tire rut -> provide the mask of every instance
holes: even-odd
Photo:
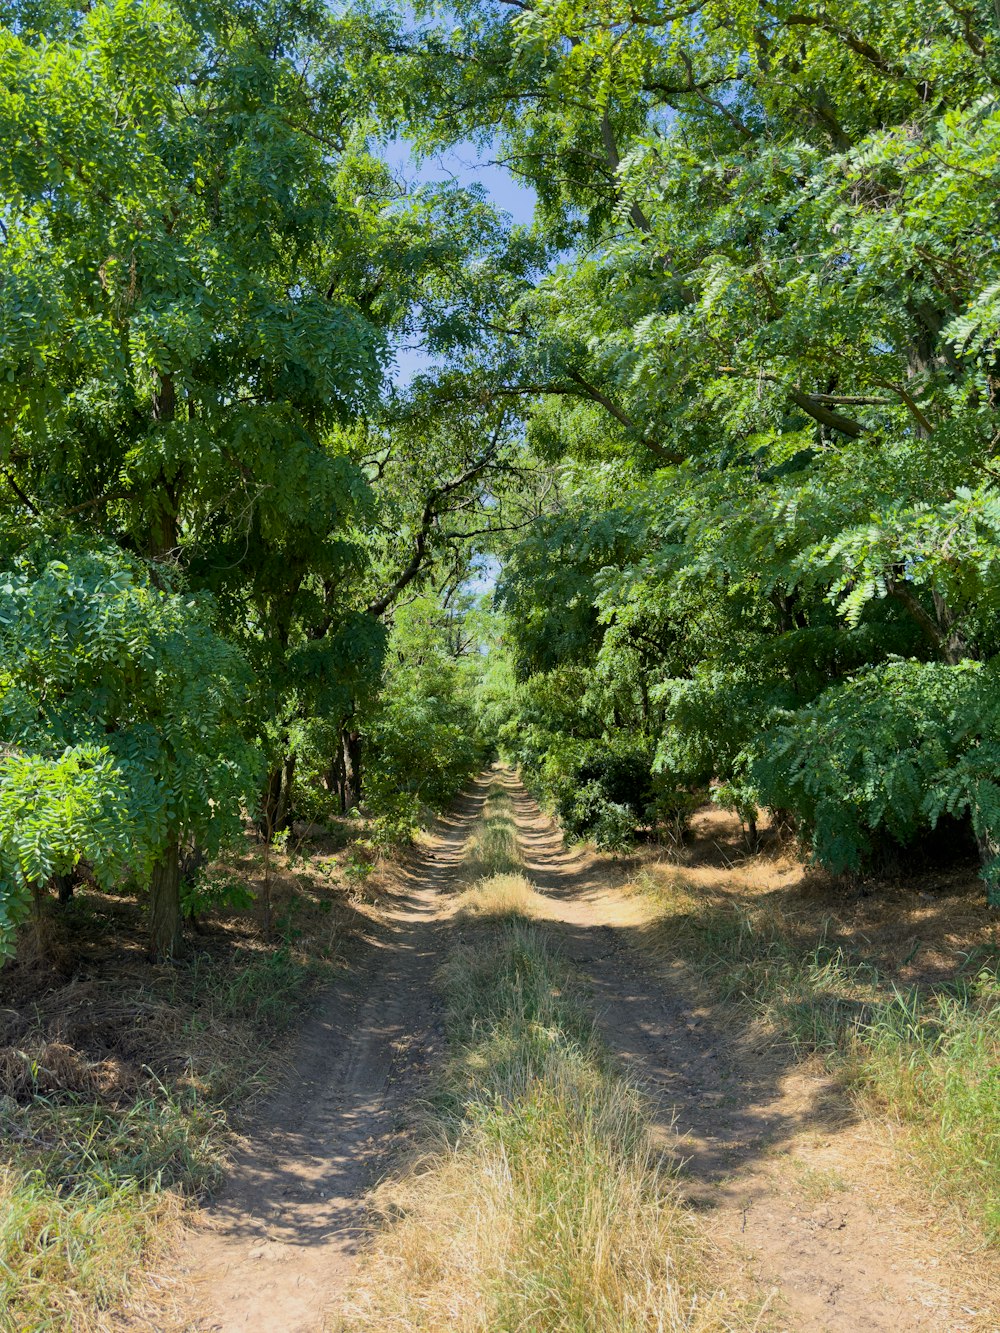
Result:
[[[486,781],[480,781],[447,818],[438,821],[431,847],[402,872],[405,890],[375,929],[351,970],[327,992],[296,1040],[291,1072],[260,1113],[235,1159],[224,1189],[201,1213],[184,1246],[183,1284],[191,1313],[184,1326],[198,1333],[317,1333],[351,1271],[365,1227],[365,1195],[395,1143],[403,1110],[418,1096],[428,1064],[440,1054],[441,1030],[432,983],[449,911],[449,893],[459,880],[465,843],[485,797]]]
[[[657,963],[641,944],[645,909],[613,884],[607,864],[591,853],[566,849],[559,829],[515,780],[508,780],[529,876],[551,905],[549,923],[593,992],[601,1034],[629,1072],[648,1090],[654,1107],[656,1140],[681,1163],[677,1185],[731,1263],[774,1297],[773,1327],[804,1333],[908,1333],[920,1329],[959,1333],[1000,1328],[996,1302],[977,1274],[975,1262],[928,1238],[930,1218],[900,1201],[900,1182],[886,1166],[884,1148],[857,1117],[835,1080],[816,1066],[801,1062],[790,1049],[753,1042],[695,996],[683,976]],[[817,1192],[816,1181],[833,1183]]]

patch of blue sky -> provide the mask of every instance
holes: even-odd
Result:
[[[410,184],[455,182],[463,186],[481,186],[489,202],[499,211],[506,214],[514,225],[528,226],[532,223],[536,199],[534,191],[516,180],[506,168],[494,160],[489,147],[480,147],[466,141],[434,155],[416,159],[408,142],[402,139],[394,139],[383,146],[382,155],[395,175]],[[430,368],[434,360],[421,345],[400,344],[396,347],[394,381],[402,389],[419,373]]]

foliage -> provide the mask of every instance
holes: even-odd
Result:
[[[4,790],[31,827],[3,856],[45,876],[85,857],[103,879],[125,871],[115,850],[130,840],[128,871],[150,881],[154,932],[170,942],[172,848],[185,832],[206,843],[249,811],[269,838],[294,816],[297,764],[306,780],[304,805],[335,778],[344,743],[378,707],[390,614],[397,600],[441,569],[453,594],[475,554],[466,538],[514,436],[492,403],[449,411],[423,394],[398,395],[386,378],[401,338],[422,338],[442,356],[462,356],[480,320],[522,291],[537,256],[527,240],[516,242],[479,192],[452,185],[406,187],[377,155],[371,96],[351,77],[359,46],[352,20],[317,2],[190,5],[176,0],[105,0],[84,10],[15,0],[0,5],[0,268],[0,493],[4,560],[29,560],[39,603],[12,582],[8,610],[19,619],[63,598],[80,675],[57,717],[38,709],[31,743],[20,737],[21,719],[2,737],[40,757],[32,770],[7,763]],[[447,703],[410,728],[437,773],[468,763]],[[46,765],[56,763],[64,804],[42,802]],[[239,696],[243,725],[224,735],[217,714]],[[111,831],[104,854],[79,833],[86,822]],[[341,804],[358,804],[360,771],[339,782]],[[248,792],[245,741],[265,760]],[[115,560],[143,594],[113,591]],[[115,630],[104,622],[104,600],[126,619]],[[47,671],[75,671],[44,650]],[[382,728],[403,745],[401,719]],[[70,571],[62,594],[56,589],[58,564]],[[23,898],[25,875],[4,872]],[[93,708],[82,697],[87,681],[97,684]]]
[[[127,871],[141,880],[171,841],[187,833],[210,851],[241,832],[240,805],[252,789],[260,764],[240,725],[249,677],[239,652],[218,635],[211,600],[156,587],[148,567],[111,549],[70,548],[57,560],[46,545],[39,556],[26,551],[0,575],[0,736],[6,751],[0,761],[0,939],[9,948],[11,927],[26,914],[32,889],[42,889],[53,875],[67,873],[85,859],[99,883],[108,885]]]
[[[197,917],[213,909],[225,908],[247,911],[253,904],[253,894],[244,881],[235,876],[210,868],[200,872],[192,879],[182,884],[180,894],[182,911],[185,917]]]
[[[482,767],[486,752],[476,721],[474,702],[477,664],[474,639],[470,644],[461,611],[441,606],[425,595],[400,608],[395,617],[388,648],[388,661],[378,703],[366,728],[371,767],[366,793],[373,812],[400,829],[420,824],[420,806],[439,811],[447,806],[472,775]]]
[[[922,829],[932,827],[943,814],[972,812],[976,828],[986,840],[996,836],[995,816],[1000,807],[1000,790],[984,774],[996,771],[995,709],[992,705],[995,670],[970,663],[955,667],[940,663],[891,662],[825,692],[814,706],[802,709],[760,739],[751,771],[767,804],[796,809],[816,856],[834,870],[857,869],[871,850],[873,834],[882,833],[902,845],[913,842]]]
[[[552,480],[546,493],[527,487],[524,526],[496,543],[505,561],[500,592],[520,759],[528,775],[563,769],[567,743],[641,737],[656,744],[656,771],[673,794],[708,782],[749,821],[761,796],[781,802],[829,865],[849,865],[881,842],[914,841],[945,811],[972,823],[991,878],[995,768],[988,699],[981,725],[956,714],[939,747],[936,687],[966,662],[989,662],[997,653],[998,494],[993,464],[999,384],[995,340],[1000,269],[989,222],[1000,160],[996,16],[985,0],[962,9],[899,0],[838,0],[815,14],[755,0],[733,7],[706,0],[683,12],[613,3],[585,16],[568,0],[504,7],[465,0],[458,26],[440,25],[430,5],[397,18],[403,65],[420,68],[422,97],[384,110],[428,151],[467,135],[486,140],[539,195],[538,229],[552,247],[553,263],[510,307],[483,388],[523,403],[531,462]],[[810,737],[828,710],[874,738],[867,778],[844,749],[842,769],[810,744],[803,762],[790,737]],[[868,680],[900,683],[900,706],[918,740],[882,781],[874,775],[896,732]],[[596,796],[581,783],[562,805],[579,825]]]

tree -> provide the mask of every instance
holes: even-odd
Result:
[[[913,694],[934,709],[943,666],[959,688],[967,661],[990,659],[1000,647],[996,637],[996,270],[990,220],[997,173],[997,38],[993,9],[841,0],[814,14],[770,0],[723,7],[709,0],[684,9],[612,4],[467,4],[457,25],[437,26],[429,8],[398,22],[399,63],[419,66],[433,111],[407,102],[401,118],[427,147],[477,135],[540,193],[540,226],[563,260],[507,311],[486,388],[497,401],[525,404],[527,441],[574,499],[512,556],[505,592],[523,675],[602,664],[618,690],[634,679],[658,734],[660,776],[684,784],[722,778],[721,796],[748,812],[757,800],[793,789],[779,722],[858,677],[857,700],[873,703],[860,681],[885,682],[894,654],[927,683]],[[985,715],[958,746],[987,780],[992,726]],[[562,521],[576,533],[557,566],[533,559]],[[606,739],[631,725],[613,713],[599,724]],[[971,819],[989,822],[989,781]],[[611,527],[626,545],[587,540]],[[531,663],[530,637],[555,660]],[[550,604],[556,587],[575,588],[570,603]],[[941,758],[936,780],[946,783],[953,759]],[[830,800],[854,801],[848,782]],[[872,713],[872,735],[891,741]],[[595,547],[608,564],[593,570]]]
[[[351,25],[312,0],[251,6],[110,0],[83,9],[13,0],[2,7],[0,130],[7,148],[0,166],[0,494],[10,519],[9,558],[30,558],[36,571],[114,555],[150,595],[140,599],[152,641],[172,596],[213,607],[212,628],[251,669],[244,696],[245,733],[265,754],[267,771],[250,806],[268,836],[291,816],[298,735],[327,716],[345,722],[378,688],[386,638],[381,619],[402,589],[439,556],[431,537],[448,503],[464,502],[478,476],[467,431],[437,432],[433,466],[416,482],[389,483],[381,442],[401,433],[385,377],[394,339],[419,335],[437,349],[462,346],[485,294],[518,281],[526,259],[506,251],[506,231],[477,193],[447,188],[406,192],[370,150],[371,107],[351,81]],[[166,819],[169,843],[149,866],[158,950],[169,952],[180,928],[175,893],[180,822]],[[407,516],[419,549],[380,584],[388,511]],[[207,641],[200,611],[190,621],[192,662]],[[82,603],[100,620],[105,591]],[[189,681],[183,652],[176,661],[178,691]],[[190,743],[180,732],[171,742],[179,756]],[[177,726],[165,706],[156,729]],[[145,702],[118,702],[122,717]],[[226,817],[240,813],[234,788]]]
[[[72,871],[84,859],[99,882],[109,884],[126,872],[149,883],[151,954],[157,959],[174,957],[181,947],[177,849],[185,838],[194,838],[210,851],[241,831],[240,808],[252,787],[260,759],[241,726],[250,673],[237,650],[217,633],[211,601],[154,586],[146,565],[111,548],[68,547],[60,560],[44,542],[13,559],[0,577],[0,649],[4,664],[0,687],[0,948],[9,948],[12,930],[54,876]]]

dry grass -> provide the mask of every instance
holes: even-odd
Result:
[[[652,1148],[648,1110],[643,1093],[614,1067],[595,1032],[587,1000],[569,964],[553,949],[544,926],[531,919],[536,892],[523,875],[507,872],[477,882],[463,897],[458,938],[442,970],[450,1055],[425,1133],[422,1153],[406,1174],[377,1190],[372,1208],[382,1221],[335,1327],[344,1330],[427,1330],[442,1333],[675,1333],[756,1327],[759,1310],[714,1285],[710,1254],[675,1192],[671,1164]]]
[[[169,968],[146,963],[142,903],[131,896],[84,890],[69,908],[47,918],[0,977],[0,1330],[94,1333],[126,1326],[167,1328],[162,1282],[186,1197],[201,1195],[220,1183],[231,1138],[231,1128],[282,1066],[282,1046],[274,1036],[297,1019],[310,988],[325,977],[359,915],[348,904],[349,886],[334,873],[334,857],[303,854],[277,857],[273,904],[277,935],[263,940],[253,910],[207,910],[184,961]],[[259,873],[259,853],[251,847],[241,861],[212,873],[252,882]]]
[[[472,873],[480,878],[485,879],[500,875],[514,875],[521,870],[523,863],[514,815],[513,804],[505,788],[500,783],[493,783],[488,791],[482,814],[472,835],[466,859]]]
[[[539,927],[509,916],[454,953],[444,973],[453,1054],[423,1158],[405,1178],[382,1188],[374,1203],[384,1222],[339,1327],[360,1330],[425,1330],[486,1333],[627,1333],[651,1330],[720,1330],[753,1326],[750,1308],[711,1286],[706,1249],[675,1195],[671,1170],[651,1148],[647,1108],[640,1091],[610,1067],[567,966],[552,954]]]
[[[518,915],[529,919],[544,914],[544,900],[524,874],[507,873],[495,875],[478,881],[458,897],[457,906],[460,912],[471,917],[499,918]]]
[[[731,861],[724,856],[719,817],[714,813],[708,822],[717,836],[688,851],[689,863],[647,866],[631,886],[648,905],[648,918],[641,931],[649,948],[663,959],[689,964],[692,978],[729,1012],[737,1005],[764,1030],[824,1056],[868,1116],[891,1127],[898,1155],[934,1195],[954,1202],[993,1238],[1000,1236],[1000,960],[997,926],[973,877],[962,867],[929,869],[911,881],[865,885],[865,894],[807,870],[786,853]]]

